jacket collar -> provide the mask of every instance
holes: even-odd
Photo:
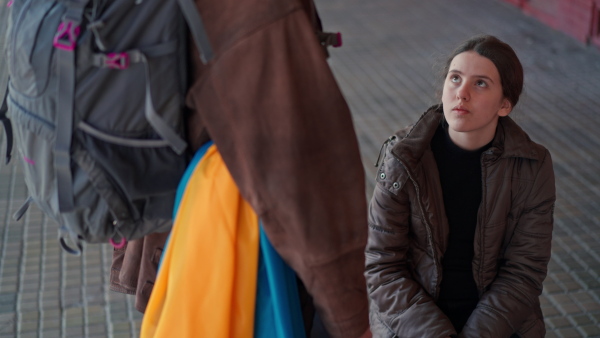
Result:
[[[391,151],[398,158],[409,168],[415,168],[421,159],[425,151],[430,148],[430,144],[438,126],[443,117],[443,110],[441,104],[429,108],[412,127],[404,137],[398,133],[397,134],[399,141],[394,146]]]
[[[430,149],[430,144],[433,137],[439,124],[443,118],[443,106],[441,104],[430,107],[412,127],[408,133],[396,143],[391,151],[408,166],[414,168],[420,160],[427,149]],[[492,154],[494,158],[505,158],[516,157],[535,160],[541,160],[544,155],[543,148],[531,140],[527,134],[509,117],[500,117],[495,136],[492,142],[492,147],[484,154]]]
[[[542,147],[530,139],[526,132],[523,131],[521,127],[516,124],[513,119],[508,116],[500,118],[494,139],[492,144],[492,148],[497,148],[502,158],[516,157],[534,160],[542,160],[545,152]]]

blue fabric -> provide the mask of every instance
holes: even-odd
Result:
[[[199,148],[188,165],[181,179],[176,192],[176,196],[173,211],[173,219],[175,219],[182,198],[185,190],[187,186],[188,181],[197,165],[206,153],[208,149],[213,143],[213,141],[208,141]],[[170,237],[170,233],[166,241],[158,264],[157,271],[159,270],[171,236]]]
[[[282,259],[272,246],[261,224],[260,229],[260,244],[255,318],[254,337],[259,338],[285,337],[290,338],[304,338],[305,334],[295,273]]]
[[[179,206],[182,197],[186,188],[188,181],[197,165],[205,154],[208,149],[213,143],[213,141],[208,141],[197,150],[194,156],[188,166],[181,179],[177,189],[175,202],[173,212],[173,219],[175,219]]]

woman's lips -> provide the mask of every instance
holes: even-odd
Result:
[[[457,106],[452,109],[452,111],[460,115],[469,113],[470,111],[464,107],[461,106]]]

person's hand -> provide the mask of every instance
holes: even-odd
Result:
[[[369,328],[360,336],[358,337],[361,338],[372,338],[372,334],[370,330],[370,328]]]

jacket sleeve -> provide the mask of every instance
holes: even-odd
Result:
[[[508,337],[519,329],[532,311],[539,306],[539,297],[543,288],[543,282],[547,273],[547,266],[551,253],[551,244],[553,224],[553,215],[555,200],[555,187],[554,174],[550,154],[546,150],[546,155],[540,166],[525,206],[516,225],[514,232],[505,252],[503,261],[500,265],[498,275],[487,291],[482,296],[475,310],[471,315],[460,336],[465,337]]]
[[[249,202],[261,220],[267,235],[275,249],[297,274],[311,296],[324,325],[332,337],[358,337],[368,329],[368,305],[364,274],[364,250],[367,234],[367,202],[365,197],[364,172],[352,119],[349,109],[326,60],[325,55],[301,3],[293,0],[206,1],[196,0],[200,13],[210,13],[202,17],[215,54],[212,61],[204,65],[195,57],[195,79],[188,96],[188,103],[218,148],[243,198]]]
[[[380,337],[394,335],[400,337],[446,337],[456,333],[450,321],[437,306],[432,298],[412,276],[409,264],[410,226],[410,204],[408,196],[401,188],[396,196],[388,192],[382,184],[378,181],[370,204],[368,217],[369,221],[369,231],[366,252],[366,271],[367,287],[371,302],[371,326],[374,336]]]

